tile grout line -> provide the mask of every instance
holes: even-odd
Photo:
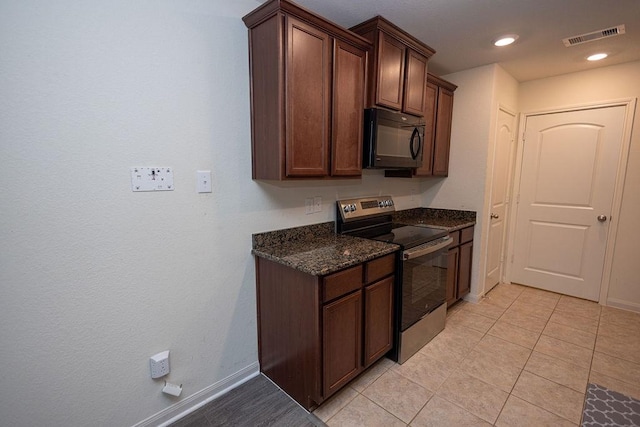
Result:
[[[514,389],[532,354],[537,343],[542,335],[542,330],[540,334],[533,345],[531,351],[512,386],[505,401],[500,410],[493,425],[495,426],[503,412],[506,406],[507,402],[512,395]],[[520,297],[524,291],[523,289],[520,293],[498,319],[502,318],[507,311]],[[545,328],[548,322],[548,320],[545,324]]]
[[[522,372],[524,372],[527,364],[533,353],[538,342],[543,335],[543,333],[550,321],[553,314],[557,309],[557,307],[562,296],[559,297],[553,305],[553,308],[550,315],[546,320],[545,324],[532,349],[524,365],[521,369],[518,377],[511,388],[511,390],[508,394],[507,399],[503,405],[493,425],[495,425],[500,417],[506,405],[506,402],[512,395],[517,398],[521,399],[526,402],[544,411],[552,414],[573,423],[574,422],[562,416],[545,408],[539,406],[520,397],[513,395],[513,391],[517,383],[521,376]],[[499,318],[494,320],[494,324],[503,317],[506,312],[515,304],[522,295],[523,291],[520,292],[520,293],[514,300],[505,310]],[[527,371],[529,373],[545,380],[574,391],[575,390],[567,386],[548,379],[540,376],[534,373]],[[592,356],[591,360],[592,362],[594,350],[592,350]],[[522,328],[517,325],[512,325],[520,328]],[[484,334],[487,335],[488,331]],[[511,344],[519,345],[515,343]],[[556,359],[558,359],[554,357],[550,356]],[[511,342],[506,340],[504,341]],[[582,393],[583,395],[586,393]]]
[[[478,345],[488,334],[491,329],[497,322],[500,319],[522,294],[523,290],[521,290],[519,294],[513,300],[504,310],[502,314],[497,318],[499,319],[489,319],[493,320],[493,322],[492,326],[488,328],[486,332],[484,332],[482,338],[469,350],[474,350]],[[510,395],[511,397],[511,392],[509,392],[507,398],[503,404],[502,405],[494,421],[491,425],[495,426],[504,408],[509,397]],[[500,388],[491,384],[487,383],[485,381],[474,376],[476,379],[500,390]],[[482,418],[475,414],[474,414],[467,409],[465,408],[461,408],[463,409],[476,417],[480,419],[482,419]],[[450,401],[444,398],[442,398],[448,402],[460,407],[460,405],[458,405],[454,402],[450,402]],[[461,362],[464,362],[469,356],[470,358],[471,351],[470,351],[468,356],[464,358]],[[482,315],[483,314],[473,313],[475,314],[488,318],[490,317],[486,316]],[[486,296],[485,294],[481,300],[481,301],[485,300]],[[488,302],[486,303],[490,304],[492,303]],[[472,374],[469,375],[473,376]],[[446,383],[446,378],[445,381]],[[512,388],[513,390],[513,385]]]
[[[551,318],[556,311],[559,303],[562,297],[562,294],[553,306],[553,309],[532,349],[530,354],[517,379],[512,388],[512,392],[521,375],[525,370],[526,366],[534,351],[539,341],[544,334],[544,331],[549,323],[551,322]],[[521,397],[513,395],[518,398],[540,409],[573,423],[573,421],[569,420],[565,417],[550,410],[542,407]],[[567,386],[546,378],[535,373],[527,371],[530,374],[542,379],[574,391],[576,391]],[[578,425],[580,425],[583,416],[581,415]],[[558,360],[562,360],[555,357],[547,355],[548,356]],[[590,366],[587,378],[587,383],[590,373]],[[591,364],[592,362],[594,349],[592,351]],[[583,396],[583,411],[584,409],[584,398]],[[584,393],[581,394],[586,395],[586,388]],[[559,341],[568,342],[563,340]]]

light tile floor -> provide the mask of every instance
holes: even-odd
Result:
[[[460,301],[448,311],[446,329],[402,366],[384,358],[313,413],[330,426],[577,426],[580,422],[587,383],[592,382],[640,400],[640,314],[601,306],[593,302],[517,285],[499,284],[478,305]]]

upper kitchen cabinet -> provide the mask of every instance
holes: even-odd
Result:
[[[373,53],[369,60],[369,76],[366,101],[368,107],[381,106],[421,117],[425,115],[426,101],[427,61],[435,53],[433,49],[380,16],[379,15],[350,29],[369,40],[374,46]]]
[[[355,177],[362,175],[362,148],[363,114],[368,52],[371,47],[367,40],[289,1],[283,0],[271,0],[243,18],[249,31],[252,143],[252,179],[282,180],[300,178]]]
[[[415,176],[448,176],[448,171],[452,117],[454,92],[457,86],[429,73],[427,77],[426,104],[425,118],[426,122],[422,166],[414,171]]]

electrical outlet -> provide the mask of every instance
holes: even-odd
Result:
[[[321,212],[322,210],[322,197],[318,196],[317,196],[313,198],[313,212]]]
[[[313,213],[314,211],[314,199],[312,198],[306,198],[305,201],[305,214],[308,215]]]
[[[150,358],[150,364],[151,378],[159,378],[166,375],[170,373],[169,355],[169,351],[164,351],[155,355]]]

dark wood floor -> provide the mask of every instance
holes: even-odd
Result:
[[[303,427],[321,427],[326,425],[315,416],[307,412],[288,396],[262,375],[259,375],[171,425],[171,427],[247,426],[280,426]]]

